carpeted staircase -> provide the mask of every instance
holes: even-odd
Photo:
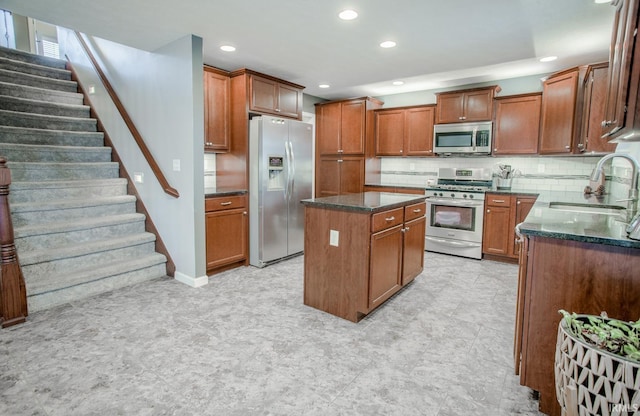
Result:
[[[111,160],[111,148],[104,146],[103,134],[96,129],[97,121],[90,117],[90,107],[83,105],[83,99],[62,60],[47,58],[0,47],[0,156],[6,157],[11,173],[10,201],[16,246],[26,285],[29,311],[33,312],[122,287],[166,275],[166,256],[155,252],[155,236],[145,231],[145,216],[136,212],[136,197],[127,194],[127,180],[119,177],[119,165]]]

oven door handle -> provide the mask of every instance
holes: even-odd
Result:
[[[450,246],[455,247],[462,247],[466,248],[473,247],[478,247],[481,243],[467,242],[455,241],[427,236],[425,236],[425,239],[428,240],[441,244]]]
[[[463,207],[467,207],[484,206],[484,201],[461,200],[445,199],[427,198],[427,203],[440,205],[447,206],[447,205],[452,206]]]

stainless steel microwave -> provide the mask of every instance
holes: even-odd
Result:
[[[492,137],[492,122],[486,122],[463,123],[445,124],[436,124],[434,127],[434,139],[433,149],[435,154],[452,154],[485,155],[491,153]]]

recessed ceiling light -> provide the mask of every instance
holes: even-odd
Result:
[[[395,81],[391,84],[398,86],[405,84],[403,83],[405,82],[401,81],[397,80],[399,81]]]
[[[227,52],[232,52],[236,50],[237,49],[233,46],[229,45],[224,45],[220,47],[221,50]]]
[[[391,48],[396,46],[396,42],[392,41],[385,41],[381,43],[380,42],[380,47],[385,48]]]
[[[595,0],[595,3],[598,4],[611,3],[611,0]]]
[[[325,89],[330,87],[330,85],[328,84],[321,84],[317,87]]]
[[[541,62],[548,62],[555,61],[557,58],[557,56],[546,56],[548,57],[544,57],[539,60]]]
[[[352,20],[357,18],[358,14],[355,10],[347,9],[339,13],[339,18],[343,20]]]

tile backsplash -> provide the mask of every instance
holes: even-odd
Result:
[[[215,153],[204,153],[204,185],[205,189],[216,189],[216,157]]]

